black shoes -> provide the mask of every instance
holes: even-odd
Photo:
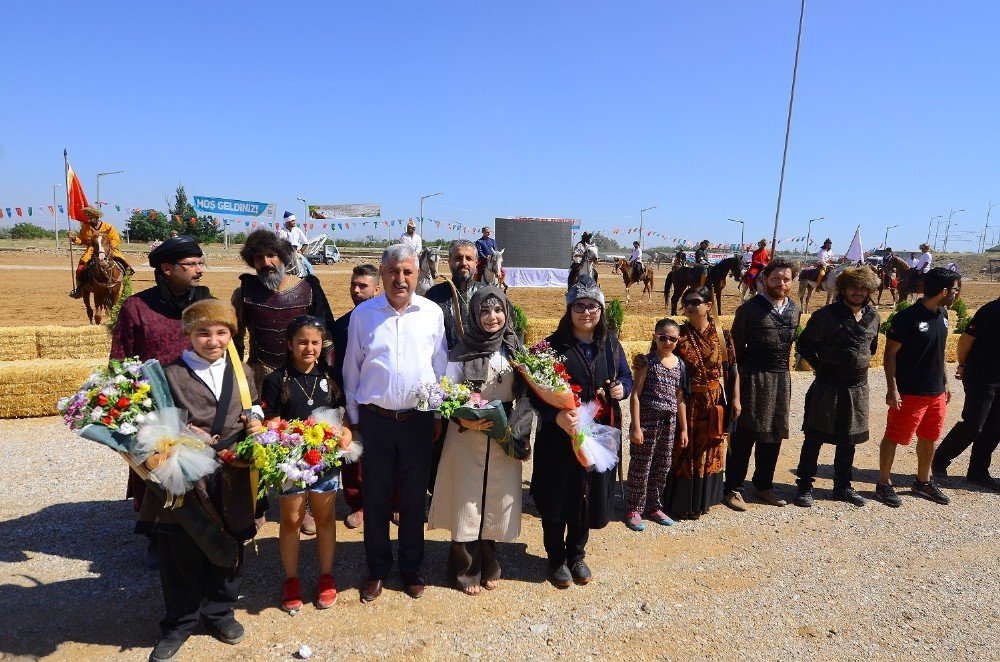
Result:
[[[593,579],[592,574],[587,564],[583,560],[579,560],[571,565],[571,574],[574,581],[579,585],[586,585]]]
[[[151,652],[149,658],[149,662],[168,662],[174,659],[180,649],[186,641],[187,637],[166,636],[158,641]]]
[[[950,503],[950,498],[941,491],[939,487],[932,480],[924,482],[914,478],[912,489],[915,494],[922,496],[942,505],[946,505]]]
[[[967,476],[968,481],[973,484],[990,490],[996,492],[1000,492],[1000,482],[988,474],[986,474],[979,476]]]
[[[206,629],[212,636],[226,644],[234,645],[240,643],[244,637],[245,633],[243,626],[233,618],[219,623],[206,623]]]
[[[834,489],[832,494],[835,499],[844,501],[858,507],[862,507],[867,504],[867,500],[861,496],[858,492],[851,487],[849,487],[842,489]]]
[[[900,507],[902,503],[891,484],[876,483],[876,489],[875,491],[876,499],[889,507],[896,508]]]
[[[567,565],[564,563],[550,573],[550,581],[556,588],[563,589],[570,587],[573,583],[574,579]]]
[[[806,508],[814,506],[814,499],[811,488],[800,488],[797,495],[793,502],[797,506]]]

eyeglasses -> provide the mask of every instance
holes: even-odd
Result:
[[[705,301],[699,298],[691,298],[693,299],[688,299],[683,302],[684,307],[696,307],[705,303]]]
[[[188,269],[199,268],[206,268],[206,263],[203,261],[197,261],[193,262],[181,262],[173,263],[177,266],[182,267]]]
[[[576,303],[578,304],[573,304],[571,308],[573,312],[578,313],[595,313],[601,310],[601,306],[598,304],[590,304]]]
[[[671,343],[679,341],[679,336],[671,336],[664,334],[655,334],[654,337],[658,340],[662,342],[671,342]]]

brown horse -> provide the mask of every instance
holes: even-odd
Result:
[[[877,269],[880,281],[876,305],[880,304],[881,297],[885,288],[888,288],[893,298],[893,305],[895,305],[900,297],[898,291],[911,268],[909,264],[904,260],[895,255]],[[894,288],[892,282],[893,278],[897,279],[897,283]]]
[[[125,270],[114,258],[111,241],[106,233],[97,233],[91,241],[92,257],[82,272],[78,288],[86,307],[88,318],[91,324],[101,324],[105,313],[110,311],[118,301],[122,292]],[[95,300],[91,306],[91,294]]]
[[[924,290],[923,273],[908,264],[901,258],[895,256],[889,263],[897,265],[898,289],[898,297],[899,301],[908,300],[912,294],[922,295]]]
[[[616,272],[620,271],[624,282],[626,295],[626,303],[630,302],[630,288],[633,283],[640,282],[644,285],[639,298],[640,304],[643,295],[647,295],[647,301],[651,301],[651,295],[653,284],[653,274],[651,268],[645,268],[638,279],[633,279],[633,269],[631,264],[625,259],[615,257],[614,262],[615,266],[613,271]]]
[[[670,315],[677,315],[677,303],[685,290],[692,286],[697,286],[700,281],[700,270],[696,267],[683,266],[671,271],[666,278],[664,288],[665,308],[669,299],[670,306]],[[734,256],[722,260],[716,264],[709,267],[705,283],[714,292],[718,314],[721,315],[721,295],[726,283],[726,275],[731,275],[735,281],[739,282],[742,275],[742,256]],[[675,289],[671,298],[670,294],[671,285]]]

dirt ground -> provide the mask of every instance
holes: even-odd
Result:
[[[67,296],[71,286],[69,259],[65,253],[25,251],[0,251],[0,281],[5,285],[0,292],[0,326],[40,325],[44,324],[75,325],[87,323],[84,304]],[[561,316],[565,309],[562,290],[547,288],[516,288],[509,291],[511,299],[524,309],[529,318],[552,318]],[[250,271],[237,257],[210,253],[207,257],[208,265],[203,281],[217,297],[228,297],[236,287],[238,273]],[[336,316],[352,308],[348,292],[351,269],[357,262],[342,262],[331,266],[322,265],[315,267]],[[651,302],[638,302],[639,286],[632,287],[632,301],[626,314],[658,315],[664,312],[662,289],[668,268],[664,266],[655,270],[654,289]],[[1000,295],[1000,284],[987,281],[965,280],[961,296],[972,310]],[[133,279],[133,291],[137,292],[154,284],[152,271],[145,262],[145,254],[136,252],[128,254],[137,272]],[[610,266],[601,264],[600,281],[609,300],[614,297],[624,298],[624,286],[620,276],[611,273]],[[731,314],[740,303],[735,283],[730,279],[723,293],[723,314]],[[969,273],[977,274],[971,263]],[[889,302],[889,295],[885,292],[884,301]],[[884,302],[883,311],[890,307]]]

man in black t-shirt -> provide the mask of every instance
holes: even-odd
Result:
[[[932,469],[936,479],[946,478],[948,465],[971,444],[972,448],[967,475],[969,482],[1000,493],[1000,482],[989,475],[991,456],[1000,441],[1000,298],[987,304],[978,310],[958,342],[958,365],[955,377],[964,383],[965,399],[961,421],[955,425],[945,438],[935,454]]]
[[[891,470],[897,445],[909,445],[915,433],[917,437],[917,474],[912,488],[914,492],[941,504],[947,504],[950,500],[931,479],[931,465],[934,454],[934,445],[939,438],[944,422],[946,407],[951,395],[944,367],[944,353],[949,329],[947,308],[953,303],[961,288],[960,276],[956,272],[936,267],[925,275],[924,296],[913,305],[895,314],[888,330],[884,361],[887,384],[886,402],[889,407],[886,429],[880,448],[880,475],[876,487],[876,498],[890,507],[898,507],[902,504],[891,483]]]

